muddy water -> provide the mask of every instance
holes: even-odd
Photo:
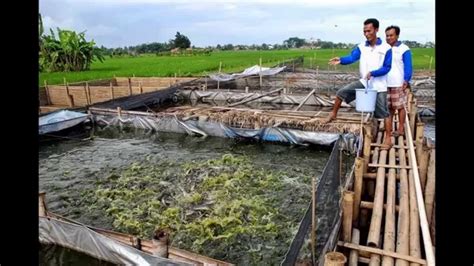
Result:
[[[140,130],[130,129],[121,131],[109,130],[95,130],[93,140],[63,140],[59,142],[48,143],[40,146],[39,161],[39,183],[40,191],[46,191],[46,203],[51,211],[93,226],[113,229],[112,220],[102,213],[95,211],[91,211],[84,201],[82,195],[85,190],[97,188],[99,182],[114,173],[118,173],[136,162],[156,163],[165,161],[178,163],[216,159],[225,154],[242,155],[248,156],[256,167],[271,170],[282,170],[287,172],[292,176],[320,176],[330,153],[330,149],[326,147],[307,147],[243,141],[213,137],[203,138],[188,136],[183,134],[163,133],[147,133]],[[302,219],[307,204],[293,207],[299,210]],[[305,192],[309,197],[311,189],[310,181],[306,179]]]

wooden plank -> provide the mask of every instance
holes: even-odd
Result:
[[[387,251],[377,248],[368,247],[346,242],[340,241],[338,241],[338,245],[344,247],[351,249],[355,249],[361,251],[365,251],[369,252],[373,254],[376,254],[384,256],[389,256],[394,258],[406,260],[411,262],[416,263],[423,265],[427,265],[427,264],[426,260],[417,258],[410,256],[396,253],[391,251]]]

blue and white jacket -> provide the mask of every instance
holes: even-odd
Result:
[[[409,47],[398,40],[392,48],[392,66],[387,76],[387,87],[401,87],[404,81],[410,82],[412,75],[412,57],[411,52]]]
[[[340,58],[340,63],[343,65],[351,64],[360,59],[359,68],[361,79],[361,83],[365,86],[371,87],[379,92],[387,92],[387,73],[390,71],[392,62],[392,50],[390,45],[378,38],[377,37],[376,45],[372,48],[368,40],[359,44],[352,50],[350,55]],[[371,74],[371,78],[368,83],[365,79],[369,71]]]

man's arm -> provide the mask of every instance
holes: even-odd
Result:
[[[370,74],[371,76],[376,77],[385,75],[389,72],[391,68],[392,56],[392,49],[390,49],[386,52],[383,64],[379,69],[370,72]]]
[[[403,53],[402,58],[404,65],[404,81],[408,83],[409,83],[410,79],[411,81],[413,69],[412,66],[412,57],[411,52],[412,51],[408,50]]]
[[[351,52],[351,54],[344,57],[340,57],[340,64],[343,65],[351,64],[359,60],[360,58],[361,53],[359,48],[357,45]]]

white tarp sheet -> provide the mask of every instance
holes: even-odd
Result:
[[[260,75],[265,76],[274,75],[282,71],[286,68],[286,66],[274,68],[261,67],[257,65],[248,68],[243,71],[244,72],[231,74],[221,73],[213,74],[209,75],[210,78],[217,81],[228,81],[253,75]]]
[[[39,242],[45,244],[53,244],[58,245],[81,252],[102,260],[122,265],[155,265],[166,266],[191,265],[186,263],[177,262],[164,258],[154,256],[124,244],[100,234],[84,226],[63,221],[58,220],[53,218],[39,217]]]

